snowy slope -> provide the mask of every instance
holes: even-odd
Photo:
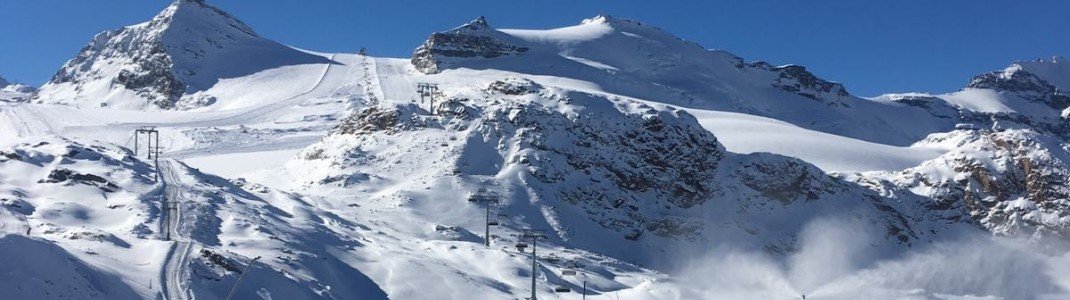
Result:
[[[198,0],[183,0],[175,2],[148,22],[100,33],[74,58],[66,63],[41,90],[38,102],[67,104],[84,107],[151,108],[188,108],[212,105],[230,95],[214,93],[210,89],[226,79],[255,75],[260,83],[272,84],[271,78],[280,75],[260,74],[265,71],[282,68],[290,72],[301,69],[301,65],[331,63],[327,58],[295,49],[261,37],[243,23],[227,13]]]
[[[79,276],[55,278],[50,294],[40,298],[85,297],[107,299],[155,298],[166,281],[176,281],[196,298],[219,298],[227,293],[246,263],[254,256],[263,256],[247,280],[265,283],[245,286],[236,293],[241,298],[274,296],[289,299],[305,299],[370,297],[382,291],[357,269],[330,256],[331,251],[360,246],[352,237],[360,235],[335,231],[332,226],[352,229],[350,223],[318,211],[298,196],[200,173],[165,160],[162,181],[181,187],[174,193],[165,192],[163,186],[152,183],[156,175],[151,165],[134,158],[128,150],[97,144],[84,144],[62,139],[47,139],[33,144],[19,144],[4,150],[0,165],[0,193],[5,237],[1,247],[8,255],[41,248],[41,260],[11,266],[19,270],[37,270],[46,278],[67,269]],[[164,271],[164,258],[180,254],[167,239],[188,239],[194,242],[191,255],[178,266],[183,272]],[[4,282],[5,288],[32,297],[43,291],[38,280],[13,279]],[[168,235],[161,217],[176,218],[175,236]],[[170,217],[162,201],[178,201],[178,208]]]
[[[876,143],[805,129],[786,122],[768,118],[738,113],[691,109],[686,110],[695,116],[701,125],[716,135],[729,151],[739,153],[769,152],[799,158],[828,172],[842,172],[875,171],[879,170],[894,171],[916,166],[924,161],[935,158],[947,150],[927,145],[901,147]]]

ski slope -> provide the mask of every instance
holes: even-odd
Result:
[[[174,245],[168,254],[162,275],[161,281],[165,283],[164,288],[164,294],[168,300],[182,300],[189,299],[188,286],[186,282],[186,273],[188,269],[190,256],[193,252],[194,245],[185,235],[183,231],[182,203],[189,201],[184,198],[184,191],[171,161],[166,159],[158,165],[159,169],[157,171],[160,177],[160,184],[164,186],[164,195],[161,205],[166,231],[167,240],[174,241]]]
[[[766,152],[796,157],[813,164],[828,172],[896,171],[919,165],[923,162],[938,157],[948,150],[917,146],[901,147],[876,143],[805,129],[789,123],[769,118],[739,113],[691,109],[686,110],[696,117],[701,125],[715,134],[729,151],[740,153]]]

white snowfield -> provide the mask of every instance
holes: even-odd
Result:
[[[951,210],[934,209],[935,199],[954,182],[974,183],[956,162],[966,159],[1017,175],[1007,164],[1021,160],[1000,140],[1036,138],[1028,133],[1004,134],[979,143],[968,139],[983,135],[955,125],[963,120],[937,115],[945,112],[1014,113],[1060,121],[1050,107],[993,89],[971,88],[945,95],[901,94],[864,99],[791,66],[748,63],[724,51],[706,49],[641,22],[599,16],[570,27],[545,30],[493,30],[481,18],[456,30],[527,48],[523,54],[486,58],[444,58],[439,73],[424,74],[408,59],[301,50],[267,40],[230,15],[199,0],[178,0],[149,22],[103,33],[59,72],[67,79],[46,83],[32,100],[0,101],[0,258],[0,288],[16,299],[223,299],[245,272],[234,299],[516,299],[528,297],[533,275],[539,299],[544,299],[654,299],[796,299],[804,293],[815,299],[856,299],[870,290],[877,299],[1058,299],[1070,290],[1066,257],[1035,256],[1024,248],[993,246],[996,263],[1019,266],[1014,276],[991,276],[996,268],[967,268],[987,259],[977,245],[977,257],[948,252],[945,241],[981,231]],[[1058,210],[1032,212],[1036,205],[1023,198],[998,207],[1024,223],[1070,224]],[[1017,63],[1006,71],[1029,70],[1062,89],[1070,78],[1065,59]],[[538,242],[537,274],[531,274],[531,250],[517,251],[524,228],[546,229],[549,237]],[[148,159],[144,135],[135,142],[134,130],[151,127],[159,131],[160,166]],[[1065,143],[1043,134],[1043,162],[1070,161]],[[483,246],[487,203],[469,201],[474,195],[499,199],[490,209],[492,246]],[[418,83],[438,84],[435,107],[421,101]],[[162,52],[143,53],[122,44],[161,45]],[[1011,232],[1016,224],[984,229]],[[919,107],[903,99],[929,100]]]

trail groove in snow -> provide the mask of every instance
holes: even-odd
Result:
[[[185,271],[189,263],[189,257],[192,252],[193,245],[191,241],[182,235],[181,229],[181,206],[184,196],[178,177],[170,160],[163,160],[159,166],[160,184],[165,185],[165,196],[162,205],[163,219],[168,225],[168,231],[166,235],[176,242],[168,255],[163,274],[164,292],[166,299],[175,300],[188,299],[189,295],[187,285],[185,281]]]

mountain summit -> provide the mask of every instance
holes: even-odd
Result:
[[[231,15],[200,0],[178,0],[170,5],[148,22],[100,33],[74,58],[67,62],[42,89],[39,100],[43,102],[69,104],[79,106],[116,106],[130,108],[140,108],[147,105],[167,109],[183,106],[211,105],[216,99],[210,95],[183,98],[191,94],[209,89],[221,79],[245,76],[264,70],[289,65],[329,62],[326,58],[306,53],[261,37],[248,26]]]

